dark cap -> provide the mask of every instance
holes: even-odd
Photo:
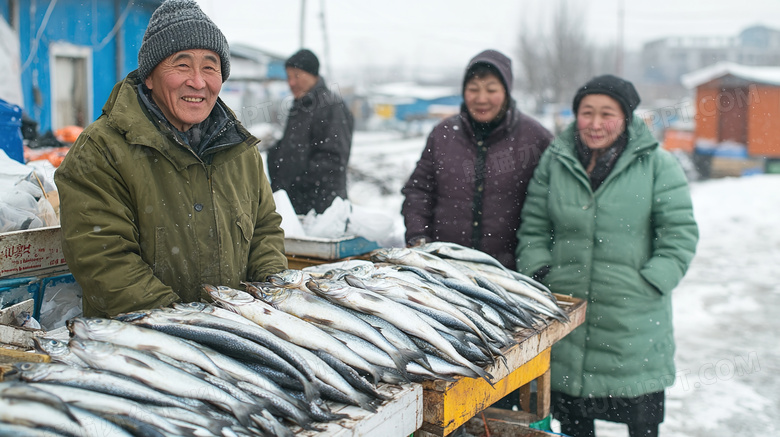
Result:
[[[607,74],[595,77],[589,81],[576,92],[573,102],[573,109],[575,117],[581,101],[586,95],[593,94],[602,94],[613,98],[620,104],[627,120],[631,120],[633,116],[633,112],[638,106],[640,102],[640,98],[633,84],[630,82],[616,76]]]
[[[489,64],[497,70],[499,78],[503,83],[505,87],[507,95],[511,92],[513,84],[513,78],[511,60],[506,56],[500,52],[488,49],[478,54],[471,59],[468,65],[464,76],[463,87],[465,90],[465,84],[470,78],[470,74],[473,69],[480,64]]]
[[[314,53],[307,49],[301,49],[285,61],[285,68],[296,68],[307,72],[315,76],[319,76],[319,63],[318,59]]]

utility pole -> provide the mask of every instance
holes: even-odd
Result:
[[[300,25],[299,32],[300,48],[303,48],[305,45],[305,37],[304,39],[305,31],[305,18],[306,0],[301,0],[301,6]]]
[[[321,6],[320,17],[323,36],[324,50],[324,56],[326,68],[327,78],[332,80],[331,69],[331,64],[329,56],[329,47],[328,36],[326,27],[325,10],[325,0],[321,0]]]
[[[616,48],[616,65],[615,67],[617,76],[623,76],[624,39],[624,23],[625,17],[624,0],[618,0],[618,32]]]

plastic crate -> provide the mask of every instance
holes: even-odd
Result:
[[[36,309],[41,298],[41,288],[39,278],[35,277],[22,277],[22,278],[0,279],[0,309],[8,307],[26,300],[31,299],[36,303]],[[35,313],[33,317],[37,317]]]

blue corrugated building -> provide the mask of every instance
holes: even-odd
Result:
[[[115,83],[137,67],[137,54],[150,17],[163,0],[0,0],[0,15],[7,21],[18,36],[20,48],[20,66],[23,106],[26,113],[38,123],[41,132],[72,125],[85,126],[97,118]]]
[[[394,117],[398,122],[405,122],[435,118],[441,118],[442,109],[447,113],[457,113],[462,101],[462,97],[457,87],[439,86],[426,86],[408,82],[400,82],[376,86],[370,90],[371,101],[377,114],[384,118]]]

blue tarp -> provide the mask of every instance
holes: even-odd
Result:
[[[0,149],[4,150],[9,157],[21,163],[24,163],[23,140],[21,129],[22,115],[22,111],[20,106],[9,103],[4,100],[0,99]]]

